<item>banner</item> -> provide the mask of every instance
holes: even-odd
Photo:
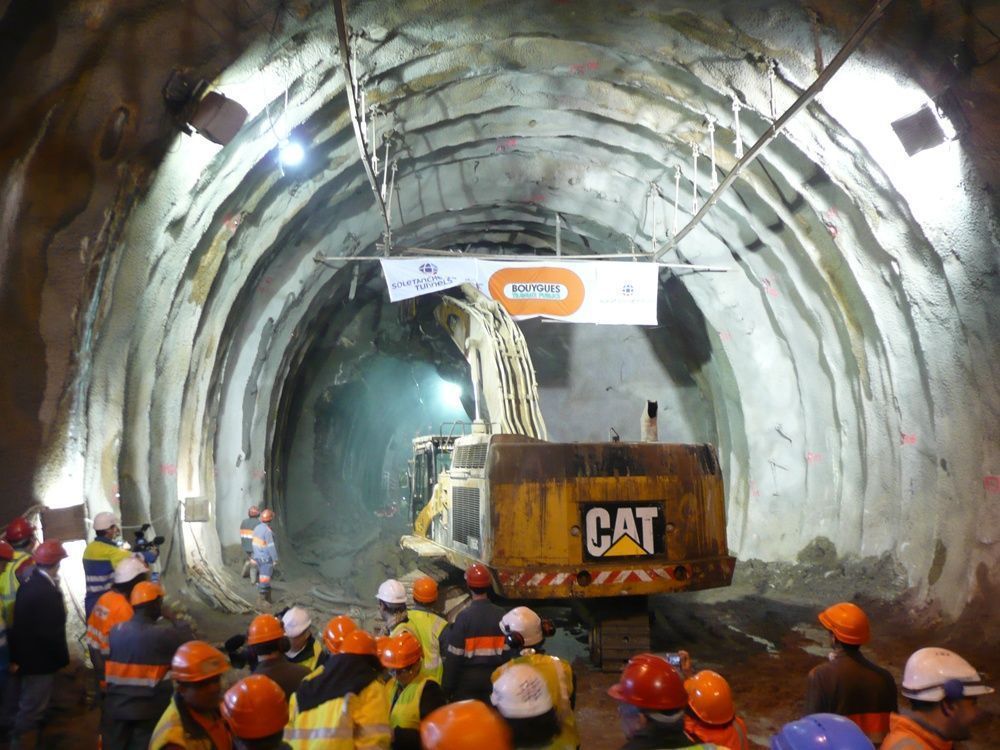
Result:
[[[655,325],[658,290],[658,268],[655,264],[629,261],[501,262],[475,259],[423,258],[380,260],[391,300],[396,301],[443,290],[465,283],[472,283],[485,295],[499,302],[515,320],[539,317],[578,323],[635,325]]]

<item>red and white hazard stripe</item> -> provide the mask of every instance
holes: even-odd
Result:
[[[591,585],[614,584],[620,584],[632,582],[641,582],[648,583],[657,579],[674,580],[674,577],[668,569],[663,567],[649,568],[605,570],[596,573],[593,577]],[[556,586],[575,580],[575,574],[563,572],[553,573],[536,573],[528,572],[520,573],[504,571],[499,571],[499,578],[504,585],[522,587],[533,587]]]

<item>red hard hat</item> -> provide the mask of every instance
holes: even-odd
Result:
[[[343,639],[339,653],[346,654],[377,656],[378,649],[375,637],[371,634],[360,629],[356,629],[348,633]]]
[[[261,614],[254,618],[250,624],[248,630],[247,645],[254,645],[274,641],[285,637],[284,629],[281,623],[275,616],[268,614]]]
[[[36,528],[23,517],[16,517],[6,526],[5,539],[11,543],[16,543],[32,537]]]
[[[693,713],[706,724],[715,725],[726,724],[733,720],[735,714],[731,691],[729,684],[720,674],[710,670],[702,670],[692,678],[685,681],[684,685],[689,697],[689,706]]]
[[[252,675],[239,681],[225,693],[221,708],[221,713],[235,736],[240,739],[257,739],[271,736],[281,732],[288,721],[289,715],[288,703],[284,691],[270,678],[264,675]]]
[[[260,518],[261,522],[268,523],[273,520],[274,514],[272,510],[270,508],[263,510],[260,514]]]
[[[43,542],[36,548],[32,555],[37,563],[43,565],[55,565],[68,556],[60,541],[55,539],[50,539]]]
[[[843,643],[853,645],[861,645],[867,643],[870,638],[870,627],[868,619],[863,610],[855,604],[847,602],[842,602],[829,607],[818,615],[819,622],[828,630],[832,632],[837,640]]]
[[[228,659],[222,652],[203,641],[194,640],[185,643],[177,649],[172,659],[171,668],[172,679],[179,682],[202,682],[225,673],[229,667]]]
[[[358,628],[357,624],[349,617],[345,615],[340,615],[332,618],[325,627],[322,639],[324,645],[331,654],[336,654],[340,652],[345,636]]]
[[[429,577],[422,577],[415,580],[413,584],[412,593],[414,601],[426,604],[434,603],[438,597],[438,585],[435,580]]]
[[[475,563],[465,570],[465,580],[468,586],[472,588],[479,588],[483,589],[492,587],[492,581],[489,571],[486,566],[480,563]]]
[[[514,746],[510,729],[506,721],[497,713],[482,702],[474,700],[465,700],[441,707],[429,714],[420,724],[420,733],[421,745],[425,750],[513,750]]]
[[[259,508],[255,505],[251,505],[248,510],[248,517],[255,518],[259,516],[260,512]]]
[[[643,709],[662,711],[677,711],[685,708],[688,702],[688,696],[680,675],[667,661],[653,655],[641,654],[631,660],[625,668],[618,683],[609,688],[608,693],[611,697]]]
[[[13,559],[15,552],[12,546],[5,541],[0,540],[0,560],[9,561]]]

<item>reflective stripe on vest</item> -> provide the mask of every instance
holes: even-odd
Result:
[[[109,685],[113,684],[127,686],[154,687],[164,680],[169,672],[169,666],[163,665],[129,664],[108,660],[105,665],[106,680]]]
[[[440,683],[443,673],[443,663],[440,653],[440,636],[447,625],[447,621],[434,613],[415,609],[408,612],[408,618],[413,630],[423,649],[423,664],[421,673]]]
[[[297,696],[293,695],[290,704],[290,721],[284,732],[284,739],[295,750],[356,750],[362,748],[389,748],[391,735],[388,724],[389,708],[384,686],[376,679],[357,694],[349,693],[342,697],[329,700],[311,709],[299,712],[297,705]]]
[[[87,621],[86,643],[107,657],[110,649],[109,636],[111,628],[115,625],[130,619],[135,612],[124,595],[116,591],[110,591],[102,595],[95,605]]]
[[[420,702],[423,690],[427,682],[427,678],[419,675],[414,681],[401,689],[397,682],[391,698],[390,725],[392,729],[400,728],[405,729],[419,729],[421,719],[420,714]]]
[[[853,721],[862,730],[872,743],[877,745],[881,743],[889,733],[889,712],[868,712],[870,713],[851,714],[846,717]]]
[[[31,556],[27,552],[15,550],[13,557],[0,576],[0,604],[3,608],[3,618],[9,628],[13,622],[13,610],[17,591],[21,583],[16,574],[17,568]]]
[[[482,636],[466,638],[464,642],[464,648],[459,648],[449,645],[449,652],[468,658],[480,656],[498,656],[503,654],[506,644],[504,635],[498,635],[496,636]]]

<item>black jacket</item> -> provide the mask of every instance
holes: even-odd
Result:
[[[492,691],[492,671],[512,657],[499,623],[506,610],[487,600],[474,600],[458,615],[448,631],[447,649],[442,652],[444,663],[442,689],[452,700],[477,699],[489,704]]]
[[[14,622],[9,634],[11,662],[18,665],[20,674],[29,675],[53,674],[70,663],[66,638],[66,612],[61,590],[38,568],[17,591],[14,608]]]

